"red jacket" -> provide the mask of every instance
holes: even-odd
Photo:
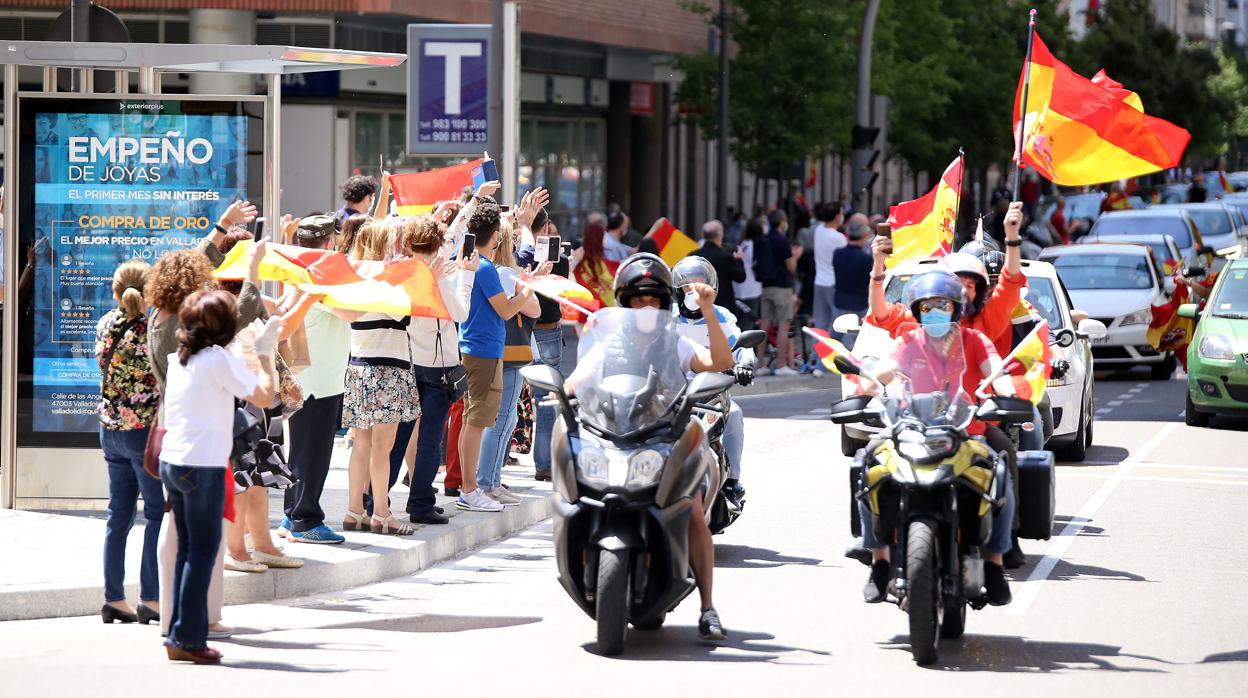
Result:
[[[981,331],[994,344],[999,356],[1005,356],[1010,352],[1012,341],[1012,316],[1021,299],[1021,289],[1026,286],[1026,277],[1022,274],[1014,275],[1005,269],[980,314],[973,319],[963,316],[961,322],[962,326]],[[877,320],[873,314],[868,313],[867,322],[890,332],[891,336],[895,339],[905,332],[918,326],[918,322],[904,304],[893,303],[885,319]]]

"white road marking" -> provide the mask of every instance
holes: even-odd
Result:
[[[1107,403],[1107,406],[1111,408],[1120,406],[1124,404],[1124,400],[1112,400]]]
[[[1093,517],[1121,482],[1130,474],[1136,464],[1145,458],[1178,428],[1178,423],[1170,423],[1164,427],[1139,449],[1127,457],[1108,480],[1097,489],[1073,518],[1050,544],[1047,551],[1027,579],[1019,585],[1012,604],[1007,609],[1008,615],[1024,615],[1039,594],[1045,582],[1074,541],[1077,535]]]
[[[1232,480],[1208,478],[1196,478],[1132,475],[1121,479],[1136,482],[1158,482],[1192,484],[1201,484],[1224,485],[1248,487],[1248,480]],[[1092,479],[1099,479],[1113,476],[1107,474],[1087,473],[1064,473],[1063,478]]]
[[[1238,473],[1248,476],[1248,468],[1242,467],[1237,467],[1202,465],[1183,464],[1175,463],[1139,462],[1137,467],[1146,468],[1159,468]],[[1080,466],[1119,466],[1123,461],[1102,461],[1087,460],[1073,465]],[[1062,470],[1058,474],[1074,474],[1069,470]]]

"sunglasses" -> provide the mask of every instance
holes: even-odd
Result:
[[[920,301],[919,306],[920,313],[926,313],[932,311],[952,311],[953,307],[952,301],[945,299],[932,299]]]

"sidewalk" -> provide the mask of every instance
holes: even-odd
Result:
[[[271,570],[261,574],[226,572],[225,601],[227,605],[258,602],[340,590],[411,574],[534,524],[550,516],[551,484],[534,482],[531,458],[522,455],[520,464],[505,466],[502,478],[524,502],[501,513],[464,512],[455,508],[452,500],[439,494],[438,501],[452,522],[439,526],[417,526],[415,535],[407,537],[345,532],[346,542],[339,545],[288,544],[275,537],[287,554],[307,560],[303,569]],[[0,510],[0,613],[0,621],[96,614],[103,603],[102,552],[105,533],[105,512],[50,512]],[[346,509],[348,450],[340,444],[336,449],[322,500],[330,526],[338,531]],[[756,395],[839,387],[838,376],[815,377],[760,377],[748,388],[735,387],[733,395]],[[136,604],[144,522],[140,507],[126,550],[126,591],[129,602]],[[408,490],[400,481],[390,495],[394,512],[402,516]],[[279,493],[270,494],[270,524],[274,530],[282,518],[282,499]],[[441,475],[435,485],[441,493]]]

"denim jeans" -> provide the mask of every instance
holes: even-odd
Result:
[[[208,591],[222,535],[221,523],[225,498],[225,481],[221,467],[186,467],[161,461],[162,480],[168,492],[178,536],[176,561],[174,567],[172,617],[168,638],[168,643],[189,650],[206,648],[209,621],[207,603]]]
[[[441,443],[446,430],[447,416],[451,406],[441,385],[441,379],[447,369],[415,366],[416,383],[421,402],[421,417],[416,431],[417,445],[406,510],[412,516],[417,517],[426,515],[434,511],[436,500],[433,484],[441,461]],[[392,470],[397,451],[400,462],[413,428],[409,427],[409,437],[402,440],[404,449],[399,449],[399,440],[397,436],[395,449],[391,453]]]
[[[546,399],[548,392],[533,390],[536,407],[533,455],[536,471],[540,473],[549,473],[551,469],[551,444],[554,425],[556,418],[556,411],[554,407],[543,407],[539,404]],[[533,338],[538,350],[537,355],[540,362],[558,369],[562,360],[563,338],[561,327],[550,329],[534,329]]]
[[[837,310],[834,303],[835,286],[824,286],[814,285],[813,290],[813,309],[811,320],[814,327],[824,330],[832,335],[832,325],[837,315]],[[817,352],[812,348],[811,352],[810,360],[817,363],[819,359]]]
[[[729,414],[725,426],[721,441],[729,464],[729,471],[728,478],[739,479],[741,472],[741,462],[744,445],[744,419],[743,412],[737,403],[733,402],[730,406]]]
[[[143,468],[143,457],[149,428],[119,432],[101,427],[100,442],[108,468],[109,484],[109,501],[104,552],[105,602],[124,601],[125,554],[128,535],[133,525],[139,494],[143,499],[145,524],[140,573],[140,600],[145,601],[159,601],[158,564],[158,541],[164,510],[164,494],[161,481],[146,474]]]
[[[519,374],[519,368],[510,368],[504,367],[502,399],[494,426],[486,428],[483,433],[477,469],[477,487],[487,492],[500,486],[502,465],[509,451],[511,441],[518,419],[518,401],[523,382]]]

